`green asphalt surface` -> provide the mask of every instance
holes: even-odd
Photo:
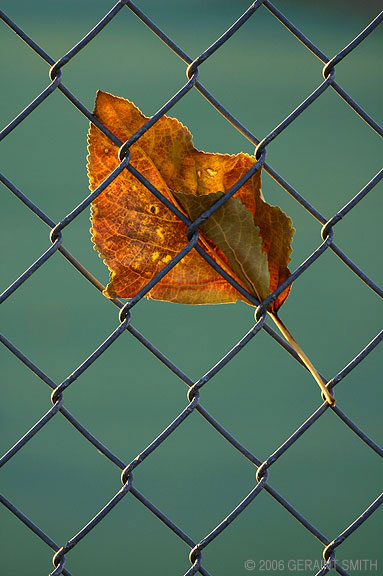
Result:
[[[187,387],[130,334],[124,334],[65,391],[65,405],[81,423],[124,462],[131,462],[187,406]],[[58,413],[0,472],[0,491],[61,546],[76,533],[121,489],[120,472]],[[200,68],[200,80],[237,119],[262,140],[322,82],[322,63],[291,35],[266,9],[262,8]],[[256,484],[256,469],[195,411],[134,473],[134,486],[197,543],[233,510]],[[58,384],[86,359],[118,325],[118,309],[96,290],[58,252],[2,304],[1,317],[2,333]],[[242,444],[262,461],[271,454],[321,405],[320,391],[312,377],[263,330],[201,390],[201,404]],[[379,136],[330,88],[267,147],[267,162],[326,218],[331,218],[380,171],[382,159]],[[269,483],[331,541],[362,513],[381,492],[381,459],[329,409],[269,470]],[[296,281],[280,315],[319,371],[330,380],[382,330],[380,299],[329,249]],[[88,120],[57,90],[1,143],[1,172],[56,222],[60,220],[89,194],[86,167]],[[186,82],[185,64],[126,8],[63,69],[63,83],[91,110],[97,89],[130,99],[150,117]],[[203,563],[213,576],[239,576],[251,573],[314,575],[324,546],[264,490],[226,530],[203,551]],[[67,554],[67,567],[74,576],[102,575],[179,576],[189,570],[188,547],[137,500],[128,494],[80,544]],[[132,324],[193,380],[197,380],[226,354],[254,324],[254,309],[244,303],[216,306],[185,306],[143,299],[132,311]],[[113,5],[106,0],[20,3],[4,0],[2,9],[56,60],[77,43]],[[202,2],[137,0],[137,5],[194,59],[228,28],[247,7],[247,2]],[[5,453],[51,406],[49,387],[4,348],[1,352],[0,454]],[[349,42],[377,15],[376,4],[337,3],[325,5],[284,0],[274,4],[331,58]],[[48,65],[3,24],[0,39],[1,80],[0,101],[1,128],[6,125],[49,84]],[[1,232],[2,288],[6,288],[50,246],[48,227],[2,186]],[[383,281],[381,245],[382,191],[381,182],[334,228],[336,244],[380,286]],[[382,349],[380,345],[335,388],[338,406],[371,438],[382,444]],[[169,112],[191,129],[196,147],[211,152],[252,154],[255,148],[193,89]],[[377,122],[382,122],[381,30],[376,30],[336,68],[336,79]],[[5,508],[0,507],[1,576],[41,576],[52,570],[52,550]],[[279,206],[292,218],[295,229],[291,270],[295,270],[321,243],[321,224],[264,172],[263,193],[268,202]],[[366,559],[378,565],[353,564],[352,576],[379,573],[383,565],[381,542],[382,516],[380,509],[337,550],[339,562]],[[63,245],[105,285],[109,272],[91,245],[88,208],[63,231]]]

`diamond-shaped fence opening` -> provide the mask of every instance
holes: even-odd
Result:
[[[341,551],[349,537],[356,538],[358,533],[383,502],[383,493],[371,499],[371,490],[367,490],[370,477],[366,468],[370,459],[383,455],[383,449],[368,433],[368,425],[360,427],[356,422],[359,414],[347,412],[347,390],[335,407],[323,402],[307,417],[302,419],[300,425],[291,429],[292,421],[286,419],[279,444],[266,458],[250,448],[255,442],[232,434],[225,425],[224,418],[216,417],[205,407],[204,394],[213,406],[216,395],[222,394],[224,408],[232,418],[230,428],[234,430],[236,421],[240,416],[236,410],[247,401],[232,386],[211,388],[213,377],[220,378],[224,367],[232,380],[236,378],[240,365],[248,361],[246,351],[256,350],[264,335],[274,346],[279,345],[283,357],[289,359],[284,368],[286,381],[295,374],[290,358],[299,365],[301,361],[292,348],[267,324],[265,309],[285,288],[294,282],[299,289],[314,267],[327,262],[326,257],[332,253],[336,255],[336,262],[323,283],[333,284],[336,268],[344,285],[335,289],[330,303],[321,298],[312,286],[312,297],[319,314],[327,315],[332,306],[340,306],[343,294],[357,285],[362,295],[358,304],[366,317],[374,312],[376,297],[382,297],[383,291],[370,274],[374,267],[369,261],[369,274],[363,268],[363,259],[359,257],[357,265],[348,253],[347,246],[336,243],[336,230],[341,220],[356,213],[367,197],[378,199],[378,186],[383,177],[383,170],[371,174],[369,179],[353,190],[347,190],[346,203],[338,205],[337,212],[326,218],[317,207],[323,203],[323,199],[316,205],[311,192],[298,191],[274,167],[271,154],[266,158],[267,151],[280,142],[287,155],[292,154],[283,137],[287,128],[303,120],[302,114],[319,104],[330,93],[337,98],[338,105],[343,107],[364,126],[368,138],[382,136],[383,129],[364,107],[364,103],[356,101],[337,78],[336,73],[345,59],[358,52],[362,43],[372,37],[383,20],[382,11],[354,37],[349,38],[349,43],[335,54],[327,55],[271,2],[258,0],[252,4],[205,50],[194,59],[177,43],[160,28],[155,19],[141,10],[139,2],[118,2],[74,47],[57,59],[43,49],[36,40],[28,35],[27,26],[21,28],[17,22],[1,11],[3,24],[15,33],[23,43],[49,66],[49,78],[45,88],[0,132],[0,139],[17,145],[17,164],[22,182],[29,182],[21,177],[24,156],[35,154],[28,141],[28,130],[31,125],[36,138],[36,126],[29,124],[37,115],[50,114],[49,101],[57,95],[61,97],[60,105],[64,119],[69,108],[80,118],[93,123],[119,146],[119,167],[90,195],[83,194],[83,180],[78,183],[76,169],[66,165],[65,158],[57,157],[56,174],[58,180],[62,172],[69,172],[72,186],[82,191],[78,203],[54,220],[45,212],[41,203],[36,203],[25,184],[19,186],[17,176],[8,174],[6,163],[0,176],[4,187],[3,192],[15,200],[10,205],[18,220],[19,210],[26,208],[31,218],[40,219],[49,229],[49,244],[41,233],[41,227],[24,238],[24,229],[12,229],[12,233],[22,238],[18,249],[11,247],[12,264],[19,259],[24,270],[4,291],[1,298],[13,320],[7,333],[1,336],[7,357],[12,358],[11,366],[16,379],[30,378],[19,401],[15,429],[24,431],[16,441],[12,432],[3,434],[10,446],[0,460],[4,474],[15,475],[14,489],[0,496],[1,502],[10,513],[27,528],[19,538],[27,538],[26,534],[32,534],[41,540],[46,550],[52,550],[54,568],[50,575],[78,573],[71,569],[71,560],[82,547],[87,548],[87,553],[96,555],[98,551],[92,552],[92,537],[102,526],[111,525],[116,514],[125,508],[122,502],[133,498],[137,533],[147,540],[148,555],[155,554],[158,558],[156,574],[218,574],[214,561],[210,562],[209,551],[225,537],[226,546],[231,547],[229,526],[235,519],[245,518],[244,509],[251,509],[259,502],[256,524],[258,530],[276,507],[290,513],[290,522],[297,526],[297,539],[303,530],[302,546],[308,536],[316,541],[323,555],[321,564],[302,565],[306,550],[300,550],[300,558],[284,561],[278,554],[284,534],[277,535],[273,546],[275,553],[274,558],[259,560],[262,556],[262,542],[257,542],[253,560],[244,558],[237,572],[262,570],[271,573],[286,573],[303,570],[319,576],[333,570],[345,576],[356,571],[377,571],[376,559],[345,560]],[[130,162],[129,148],[165,114],[171,112],[174,106],[186,102],[192,93],[199,93],[220,116],[222,122],[227,122],[252,145],[257,162],[251,173],[262,167],[265,182],[269,182],[307,214],[321,230],[321,239],[293,271],[290,277],[261,304],[214,262],[198,243],[198,225],[201,219],[191,224]],[[81,253],[81,244],[85,237],[82,232],[84,219],[87,215],[90,204],[123,170],[128,170],[178,217],[188,225],[188,242],[185,248],[171,261],[131,300],[124,302],[117,298],[108,302],[101,294],[104,286],[69,249],[67,242]],[[131,22],[138,22],[149,31],[185,64],[186,80],[180,82],[178,88],[165,103],[158,101],[158,110],[144,126],[126,142],[122,142],[98,121],[76,92],[76,84],[66,84],[66,72],[89,43],[97,42],[102,31],[118,21],[127,10]],[[249,127],[238,120],[233,110],[226,108],[208,87],[209,81],[203,77],[204,64],[223,47],[227,48],[242,32],[246,24],[266,15],[298,44],[301,50],[307,50],[320,64],[323,76],[310,94],[302,94],[300,85],[295,96],[300,103],[282,119],[277,117],[272,129],[267,134],[253,134]],[[185,363],[172,355],[171,346],[165,340],[179,337],[171,334],[171,316],[178,314],[175,307],[169,314],[169,325],[160,327],[148,322],[142,331],[136,327],[135,320],[140,314],[138,303],[145,307],[144,297],[186,254],[195,249],[228,281],[257,307],[255,324],[249,329],[241,330],[238,343],[228,351],[219,349],[221,359],[211,358],[209,370],[200,369],[203,363],[193,357],[193,337],[188,332],[188,326],[183,327],[187,357],[193,360],[190,364],[199,375],[189,374],[181,368]],[[337,533],[323,533],[307,511],[307,501],[304,512],[288,501],[282,490],[275,488],[271,468],[287,451],[292,459],[297,458],[295,448],[300,444],[315,454],[318,445],[310,447],[310,431],[330,416],[336,419],[342,433],[327,440],[329,459],[324,465],[326,473],[317,475],[318,485],[310,487],[313,509],[321,505],[321,499],[331,498],[331,456],[338,457],[337,449],[346,452],[356,439],[368,455],[362,465],[361,472],[364,477],[362,488],[366,489],[366,506],[356,511],[350,505],[353,514],[337,519]],[[54,477],[67,475],[72,484],[71,490],[76,491],[76,485],[82,484],[71,501],[74,514],[78,502],[84,499],[89,510],[89,518],[59,540],[53,540],[46,529],[40,522],[41,515],[33,505],[25,506],[29,499],[33,499],[34,484],[46,482],[45,490],[47,506],[51,506],[51,526],[59,525],[65,511],[61,510],[60,493],[55,494]],[[358,365],[365,380],[378,379],[368,369],[371,353],[383,341],[383,330],[365,339],[367,331],[358,326],[354,327],[350,313],[349,325],[344,327],[346,340],[350,331],[359,331],[362,345],[356,350],[347,350],[347,362],[326,383],[331,391],[346,378],[351,382],[354,370]],[[178,489],[176,478],[169,480],[170,491],[165,497],[150,487],[158,480],[145,473],[145,467],[150,461],[159,463],[167,450],[171,453],[168,474],[174,475],[183,457],[177,453],[179,446],[171,442],[176,438],[183,438],[182,445],[189,459],[198,462],[190,485]],[[76,335],[81,346],[73,352],[73,358],[64,357],[56,372],[63,370],[68,374],[64,379],[47,376],[51,366],[48,352],[54,346],[61,347],[66,340],[71,339],[79,328],[72,322],[77,310],[85,306],[89,291],[97,295],[98,310],[95,314],[89,309],[89,321]],[[226,482],[230,497],[225,498],[220,509],[221,520],[198,532],[198,515],[203,508],[209,509],[209,502],[203,488],[208,482],[217,485],[217,499],[220,500],[219,483]],[[133,391],[131,396],[113,398],[110,394],[110,403],[100,404],[97,399],[97,381],[107,384],[113,390],[113,365],[120,363]],[[71,451],[66,446],[69,425],[71,433],[83,435],[78,450],[89,448],[92,452],[81,457],[88,472],[87,478],[81,483],[82,469],[70,470]],[[97,485],[97,464],[99,456],[96,451],[105,457],[104,461],[121,479],[121,487],[114,490]],[[39,450],[48,450],[52,439],[56,451],[52,456],[51,479],[43,465],[37,467],[42,479],[28,471],[28,459],[38,459]],[[153,437],[150,432],[142,432],[146,447],[133,458],[120,458],[116,453],[125,453],[126,437],[130,437],[131,446],[141,446],[139,424],[154,421],[157,432]],[[373,399],[373,382],[362,385],[361,414],[364,409],[363,400],[367,406],[367,417],[373,419],[376,412]],[[241,490],[235,488],[235,481],[244,471],[243,466],[254,467],[256,473],[246,495],[239,496],[247,483],[241,484]],[[273,395],[267,410],[274,404],[274,410],[268,410],[268,427],[273,428],[273,416],[279,414],[271,380],[265,383],[263,373],[257,385],[269,387],[266,393]],[[155,371],[158,375],[158,396],[150,399],[135,393],[141,385],[143,390]],[[25,573],[31,573],[28,568],[28,556],[21,557],[25,542],[14,541],[15,566],[21,566]],[[105,422],[109,428],[121,426],[124,433],[117,448],[109,444]],[[161,399],[163,391],[161,381],[166,379],[167,375],[175,397],[165,406]],[[28,296],[34,281],[40,274],[45,288],[36,299],[36,290],[32,299]],[[65,285],[69,300],[55,300],[54,287],[56,281]],[[43,350],[33,346],[33,337],[40,329],[46,332],[46,345]],[[217,470],[217,476],[206,479],[203,467],[204,459],[210,461]],[[363,142],[358,140],[352,162],[358,168],[358,163],[363,161]],[[32,160],[39,167],[29,177],[39,183],[39,170],[44,171],[44,158],[37,157]],[[157,530],[161,531],[173,535],[162,548],[157,545]],[[91,333],[97,324],[103,327],[104,341],[96,343]],[[50,307],[49,325],[39,326],[42,307]],[[320,178],[320,171],[326,172],[326,148],[317,173],[313,176],[313,182]],[[329,340],[336,329],[331,318],[326,318],[327,326],[326,335]],[[224,195],[226,202],[241,185],[248,174]],[[138,359],[136,364],[125,357],[125,351],[129,346]],[[307,454],[299,452],[297,469],[304,468]],[[236,456],[225,473],[223,463],[230,453]],[[380,228],[374,219],[372,226],[378,226],[372,233],[378,238],[376,247],[379,252]],[[88,379],[91,391],[82,392],[78,384]],[[128,550],[123,564],[130,573],[129,559],[135,552]],[[146,535],[142,517],[151,516],[148,530],[153,532]],[[51,402],[48,407],[43,386],[35,386],[38,379],[45,387],[46,394],[50,390]],[[178,393],[180,380],[185,385],[186,401]],[[370,223],[363,220],[357,233],[361,236]],[[208,321],[201,329],[202,340],[211,328]],[[336,120],[334,130],[326,135],[330,141],[337,138]],[[15,67],[12,53],[6,53],[5,61]],[[107,539],[108,529],[103,531],[106,548],[115,545]],[[174,557],[170,558],[173,538],[178,540]],[[27,317],[35,332],[25,330],[24,322]],[[52,117],[47,119],[47,127],[55,134]],[[210,217],[218,207],[213,205],[203,216]],[[262,55],[262,46],[257,45],[258,58],[267,58],[267,53]],[[193,538],[187,528],[190,522],[198,536]],[[25,76],[25,93],[30,97],[31,89]],[[132,58],[132,53],[116,55],[122,60]],[[76,401],[81,408],[79,417],[73,416],[72,409],[77,414]],[[225,81],[230,80],[231,71],[229,66],[225,73]],[[10,515],[3,515],[5,532]],[[337,359],[337,341],[333,345],[335,363]],[[239,329],[226,325],[227,334]],[[128,524],[130,520],[128,509],[123,521]],[[119,308],[118,322],[112,306]],[[342,175],[334,175],[334,181],[342,181]],[[271,496],[272,502],[270,509],[265,501]],[[332,505],[336,515],[337,503],[336,498]],[[374,211],[376,204],[374,199],[369,210]],[[81,285],[75,285],[76,278],[82,278]],[[281,100],[283,96],[282,81],[279,90]],[[241,378],[251,378],[253,374],[244,375],[242,371]],[[290,164],[299,171],[299,162]],[[144,562],[140,573],[147,574]],[[312,142],[306,141],[302,144],[310,148]],[[32,253],[38,252],[38,256],[33,262]],[[175,502],[173,513],[171,500],[172,494]],[[359,462],[352,462],[356,472]],[[368,208],[363,213],[365,218],[369,215]],[[238,538],[233,526],[233,539]],[[94,94],[86,94],[90,102]],[[180,509],[182,498],[184,498],[184,508]],[[187,514],[188,518],[183,521],[182,514]],[[189,521],[194,512],[197,518]],[[68,400],[63,394],[68,389]],[[217,2],[214,9],[221,10]],[[256,89],[262,91],[261,82]],[[54,195],[55,182],[51,182]],[[225,551],[220,548],[220,554],[224,556]],[[331,11],[327,6],[329,21]],[[108,553],[106,549],[103,553],[107,559]],[[121,33],[120,27],[113,34]],[[257,74],[256,69],[247,73]],[[57,125],[64,121],[57,118]],[[360,82],[364,82],[362,70]],[[245,405],[242,414],[247,414]],[[369,308],[373,296],[374,304]],[[258,411],[266,408],[257,406]],[[303,317],[308,310],[302,310]],[[28,420],[22,418],[28,413]],[[59,30],[61,23],[55,24]],[[299,76],[300,70],[293,72]],[[278,485],[283,485],[279,477]],[[73,309],[72,317],[68,310]],[[263,430],[266,437],[269,431]],[[33,511],[27,514],[24,509]],[[22,132],[22,139],[17,139]],[[26,460],[21,460],[24,453]],[[335,167],[336,159],[332,158]],[[110,566],[113,571],[113,561]]]

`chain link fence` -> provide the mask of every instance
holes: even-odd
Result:
[[[203,562],[203,551],[264,491],[284,508],[315,538],[323,545],[323,564],[317,572],[317,576],[333,571],[345,576],[349,574],[336,558],[337,549],[353,533],[383,504],[383,494],[377,495],[376,499],[335,538],[330,539],[308,520],[269,483],[269,469],[328,409],[356,435],[368,449],[383,457],[383,449],[358,426],[338,405],[332,407],[323,402],[309,418],[266,459],[262,461],[226,430],[201,404],[200,389],[263,330],[300,363],[296,353],[266,322],[266,307],[290,284],[295,281],[319,258],[329,249],[339,257],[339,265],[346,264],[361,281],[379,297],[383,297],[383,290],[361,269],[348,256],[334,241],[334,230],[338,222],[354,209],[383,178],[383,169],[379,172],[331,218],[327,219],[280,175],[266,160],[267,146],[274,140],[327,90],[333,90],[376,134],[383,135],[383,129],[342,87],[335,78],[336,67],[371,34],[383,20],[383,11],[345,47],[331,58],[326,55],[268,0],[256,0],[222,36],[194,60],[131,1],[117,3],[88,34],[69,51],[56,61],[2,11],[1,18],[25,43],[49,65],[50,84],[0,133],[0,139],[5,138],[57,90],[61,91],[75,108],[119,146],[120,166],[93,192],[56,223],[4,174],[0,175],[3,186],[50,228],[50,246],[33,264],[2,293],[1,301],[6,300],[58,251],[100,294],[105,287],[64,247],[65,230],[116,177],[122,170],[128,170],[171,210],[188,224],[188,245],[131,300],[125,303],[118,299],[110,300],[120,310],[118,326],[99,347],[59,384],[50,378],[4,335],[0,337],[7,350],[51,388],[52,407],[0,458],[1,467],[8,462],[59,413],[100,452],[120,470],[122,487],[93,518],[64,544],[56,542],[4,495],[0,495],[1,503],[52,550],[54,568],[50,575],[71,574],[66,564],[74,547],[81,546],[82,541],[110,512],[125,497],[136,499],[185,544],[185,553],[189,553],[190,567],[185,574],[212,574]],[[296,268],[288,279],[262,303],[257,302],[206,254],[198,243],[198,225],[202,217],[191,223],[141,174],[129,162],[129,147],[192,89],[198,91],[217,111],[255,146],[256,169],[261,167],[322,226],[322,241],[310,256]],[[121,142],[105,128],[65,85],[63,68],[119,14],[121,10],[129,10],[169,47],[186,65],[187,81],[128,142]],[[191,250],[196,250],[228,281],[257,306],[255,326],[214,367],[195,382],[133,326],[134,307],[157,282]],[[70,413],[64,402],[64,393],[126,330],[189,387],[185,407],[163,431],[131,462],[123,462]],[[267,11],[323,63],[323,80],[309,96],[261,141],[213,96],[199,80],[199,69],[210,56],[239,31],[248,18],[256,18],[258,9]],[[194,412],[198,412],[232,447],[257,468],[256,483],[246,497],[209,533],[196,542],[139,490],[134,481],[134,470],[160,446]],[[383,341],[382,330],[338,373],[327,384],[331,391]],[[227,199],[242,185],[243,178],[226,195]],[[213,206],[203,217],[214,213]]]

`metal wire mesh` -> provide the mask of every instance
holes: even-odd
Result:
[[[50,246],[27,270],[4,291],[1,297],[2,302],[9,297],[58,251],[99,292],[104,288],[63,245],[63,232],[117,176],[122,171],[127,169],[172,211],[188,225],[188,245],[129,302],[124,303],[118,299],[110,301],[120,309],[118,325],[104,342],[59,385],[51,379],[5,336],[0,336],[5,347],[52,389],[52,407],[0,458],[0,466],[4,465],[52,419],[59,413],[102,454],[121,470],[122,487],[94,517],[64,545],[57,544],[4,495],[0,495],[1,503],[53,550],[54,575],[71,575],[65,564],[71,552],[107,515],[127,495],[136,499],[182,540],[189,549],[190,568],[185,574],[211,574],[202,561],[202,551],[225,530],[263,490],[282,506],[322,544],[324,562],[316,576],[333,570],[343,575],[349,574],[336,559],[336,549],[383,504],[382,493],[345,530],[332,540],[322,533],[284,498],[268,481],[268,469],[329,409],[364,442],[366,447],[383,457],[383,449],[346,415],[338,405],[331,407],[325,402],[273,453],[262,462],[225,429],[200,403],[200,389],[261,331],[265,331],[299,362],[299,358],[287,343],[265,323],[266,308],[288,285],[295,281],[329,248],[378,296],[383,297],[383,290],[334,243],[334,227],[383,179],[383,170],[379,171],[349,202],[328,220],[266,162],[266,149],[294,120],[328,89],[333,90],[376,133],[383,136],[383,128],[335,81],[335,67],[353,50],[376,29],[383,19],[383,11],[341,51],[329,58],[268,0],[256,0],[218,40],[193,60],[147,16],[131,1],[117,3],[91,31],[56,62],[10,18],[1,11],[2,20],[35,52],[50,66],[50,83],[0,134],[2,140],[56,90],[61,91],[74,106],[119,146],[119,167],[92,193],[57,223],[52,220],[4,175],[0,175],[2,184],[50,228]],[[253,169],[225,194],[225,200],[231,197],[260,166],[322,225],[322,242],[306,261],[302,263],[281,286],[262,303],[256,301],[207,255],[198,243],[198,224],[216,210],[215,205],[192,224],[149,182],[129,162],[129,147],[193,88],[202,94],[217,111],[254,145],[257,162]],[[187,83],[135,134],[126,142],[121,142],[107,130],[63,83],[63,68],[124,9],[128,9],[168,46],[186,64]],[[132,325],[132,309],[158,281],[192,249],[198,251],[220,274],[257,306],[256,324],[213,368],[196,381],[189,377]],[[188,386],[187,404],[168,426],[130,463],[122,461],[72,415],[64,405],[64,391],[95,362],[114,341],[127,331]],[[261,141],[234,117],[198,80],[199,69],[207,59],[236,33],[249,18],[254,18],[258,8],[267,11],[323,63],[323,80],[309,96]],[[257,468],[257,483],[246,497],[208,534],[196,542],[141,492],[134,485],[133,471],[161,445],[196,410],[230,445]],[[382,330],[351,362],[327,383],[332,391],[383,339]]]

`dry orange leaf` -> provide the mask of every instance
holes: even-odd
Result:
[[[186,226],[128,171],[124,170],[92,203],[92,240],[111,272],[110,282],[103,294],[109,297],[131,298],[153,278],[187,243]],[[240,189],[235,195],[200,226],[200,243],[217,262],[240,284],[261,301],[275,290],[290,274],[288,267],[294,230],[291,221],[279,207],[271,206],[264,201],[261,191],[261,175],[259,169]],[[256,162],[255,158],[244,153],[234,155],[205,153],[194,148],[190,131],[176,119],[164,116],[157,122],[130,148],[132,165],[168,199],[193,220],[208,208],[237,182]],[[192,250],[146,295],[150,298],[188,304],[215,304],[247,300],[204,260],[196,251]],[[94,114],[102,123],[122,141],[126,141],[148,120],[132,102],[98,90]],[[118,148],[97,128],[91,123],[88,138],[88,173],[92,192],[119,165]],[[276,311],[288,296],[289,288],[273,303],[272,311]]]
[[[91,213],[93,243],[111,272],[109,284],[104,292],[107,297],[132,298],[187,245],[187,226],[176,216],[127,170],[123,171],[93,202]],[[259,169],[236,193],[199,226],[199,242],[214,260],[251,294],[261,301],[280,286],[290,275],[288,267],[294,230],[291,221],[279,207],[271,206],[264,201],[261,191],[261,175]],[[193,221],[208,209],[244,175],[256,162],[255,158],[243,153],[231,155],[205,153],[194,148],[190,131],[176,119],[163,116],[130,148],[132,165],[171,202],[180,209]],[[215,304],[247,300],[204,260],[193,248],[180,262],[176,265],[146,294],[154,299],[187,304]],[[132,102],[98,90],[94,115],[124,143],[149,120]],[[95,190],[119,164],[118,149],[98,128],[91,124],[88,136],[88,172],[91,191]],[[335,401],[322,378],[278,316],[277,311],[289,294],[290,286],[267,308],[270,315],[319,385],[327,401],[334,406]]]

